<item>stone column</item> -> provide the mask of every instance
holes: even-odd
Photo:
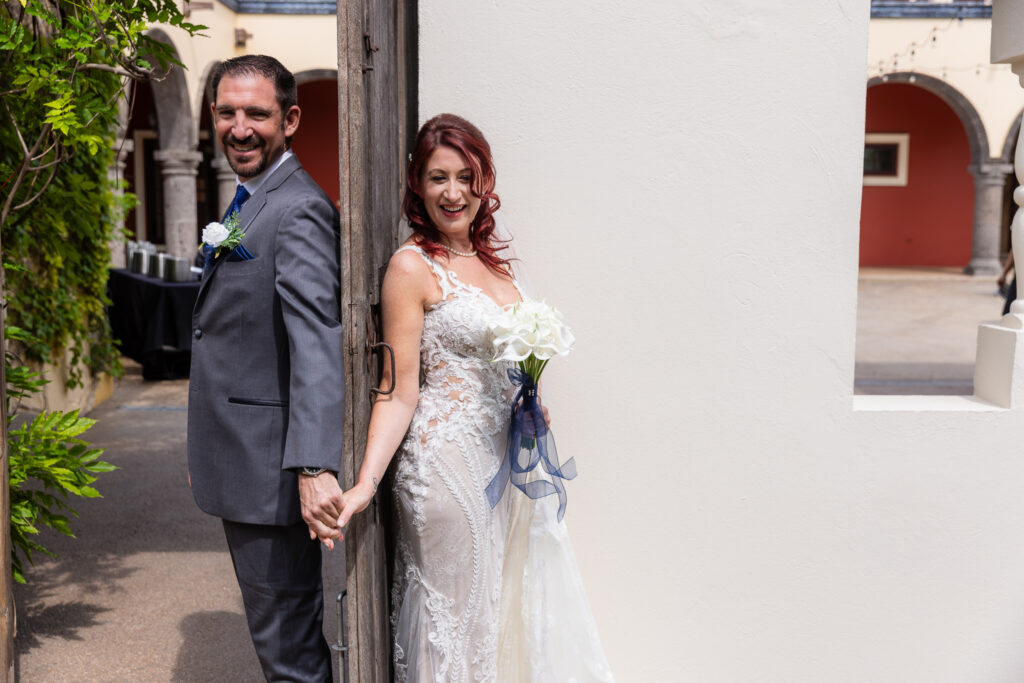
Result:
[[[218,219],[226,212],[232,201],[236,191],[237,177],[234,171],[230,167],[225,156],[221,155],[217,155],[211,162],[216,174],[217,180],[217,191]]]
[[[1004,192],[1008,175],[1013,171],[1013,165],[994,160],[985,163],[970,166],[969,170],[974,179],[975,192],[971,260],[965,270],[967,274],[979,276],[997,276],[1002,266],[999,257],[1000,232],[1002,223]]]
[[[116,197],[120,198],[123,194],[122,183],[126,180],[125,173],[128,155],[134,152],[134,141],[123,137],[115,144],[116,156],[114,164],[108,169],[108,176],[113,184],[113,191]],[[111,267],[116,268],[127,268],[127,263],[124,232],[124,212],[121,210],[118,220],[119,231],[112,235],[109,243]]]
[[[196,181],[198,167],[202,159],[201,152],[189,149],[163,149],[156,151],[154,157],[160,165],[163,185],[163,212],[166,246],[166,251],[173,256],[191,258],[195,256],[198,239]]]

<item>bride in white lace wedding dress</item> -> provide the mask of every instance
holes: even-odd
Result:
[[[403,208],[415,234],[392,256],[382,293],[384,337],[396,350],[396,392],[375,402],[359,483],[346,492],[339,524],[366,507],[396,449],[395,490],[398,507],[398,554],[393,593],[394,664],[396,681],[436,682],[611,681],[563,522],[557,521],[555,497],[531,500],[511,486],[493,510],[484,494],[503,457],[514,390],[506,372],[512,364],[494,361],[487,323],[506,306],[525,298],[508,262],[496,254],[503,244],[493,238],[493,211],[498,207],[489,147],[477,129],[459,117],[443,114],[427,122],[419,134],[409,170],[410,181]]]

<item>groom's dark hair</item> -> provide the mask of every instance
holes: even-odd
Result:
[[[217,94],[220,81],[225,76],[259,76],[270,80],[275,86],[276,98],[283,114],[293,106],[297,105],[297,88],[295,79],[292,73],[274,58],[266,55],[245,55],[222,62],[215,67],[211,81],[213,101],[216,105]]]

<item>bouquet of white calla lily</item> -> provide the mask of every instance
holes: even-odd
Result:
[[[536,498],[556,494],[559,501],[557,517],[561,522],[566,504],[565,480],[576,478],[576,466],[573,458],[560,465],[553,438],[540,405],[537,384],[549,360],[557,355],[568,355],[575,339],[563,320],[559,311],[545,302],[525,300],[504,310],[488,324],[495,352],[493,360],[515,361],[519,367],[508,371],[510,381],[519,388],[512,402],[509,432],[505,455],[496,473],[485,492],[492,508],[497,504],[509,482],[529,497]],[[547,478],[531,475],[538,466],[547,474]]]
[[[575,340],[573,334],[563,321],[561,313],[555,308],[545,302],[525,300],[506,309],[489,324],[495,351],[494,360],[507,360],[516,362],[537,381],[547,361],[557,355],[568,355]]]

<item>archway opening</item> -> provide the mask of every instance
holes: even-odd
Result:
[[[301,112],[300,127],[293,140],[292,148],[305,169],[338,206],[340,198],[339,164],[336,154],[327,152],[338,149],[339,134],[338,127],[338,100],[337,81],[333,78],[322,78],[298,83],[298,101]]]
[[[198,151],[203,155],[197,170],[196,187],[196,207],[197,223],[196,245],[202,241],[201,235],[203,227],[210,222],[221,220],[219,207],[221,199],[218,192],[217,177],[213,162],[216,155],[216,139],[208,92],[204,91],[199,117]]]
[[[127,190],[136,196],[137,205],[125,216],[125,227],[132,240],[146,240],[162,246],[165,241],[163,214],[163,191],[159,166],[154,156],[159,147],[159,115],[151,86],[148,82],[135,82],[129,100],[131,106],[125,138],[131,142],[132,150],[126,155],[125,174]]]
[[[884,173],[895,171],[904,175],[898,183],[889,175],[866,175],[862,198],[860,252],[860,266],[935,267],[963,268],[969,264],[971,253],[974,200],[973,180],[968,170],[971,160],[968,138],[960,119],[950,106],[938,96],[913,84],[894,83],[874,86],[867,90],[866,134],[868,155],[873,149],[888,158],[875,160],[876,169]],[[906,145],[906,159],[892,158],[894,145]],[[904,168],[891,168],[903,162]]]
[[[864,183],[862,199],[855,380],[855,394],[972,394],[977,324],[999,318],[1003,301],[996,296],[995,277],[965,275],[965,271],[972,262],[976,227],[977,167],[989,158],[982,124],[970,104],[944,82],[921,87],[920,78],[905,77],[873,82],[867,92]]]

